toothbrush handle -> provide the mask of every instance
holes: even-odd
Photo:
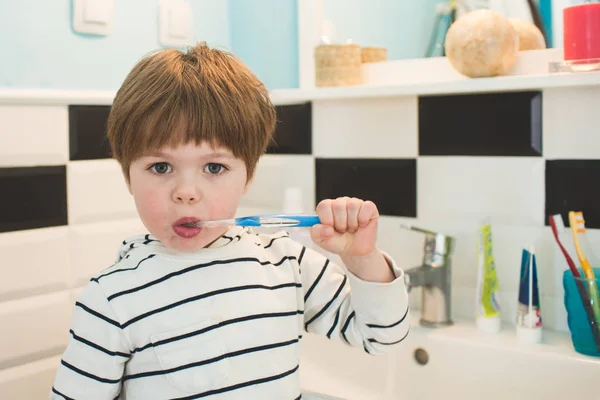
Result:
[[[282,215],[281,218],[284,218],[296,221],[298,221],[298,224],[293,227],[310,227],[321,223],[319,217],[316,215]]]
[[[235,218],[235,225],[237,226],[250,227],[257,227],[261,226],[260,217],[256,216],[246,216],[248,217],[243,217]]]
[[[271,226],[270,219],[282,220],[283,221],[297,222],[297,224],[291,225],[286,225],[290,227],[309,227],[321,223],[317,215],[293,215],[283,214],[281,215],[271,215],[251,216],[236,218],[235,221],[235,225],[240,226],[252,227],[267,226]],[[273,225],[277,226],[278,224]]]

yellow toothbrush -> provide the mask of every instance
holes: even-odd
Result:
[[[585,277],[588,281],[589,291],[589,296],[592,303],[592,307],[597,324],[600,324],[600,297],[596,283],[593,269],[581,249],[578,238],[578,234],[582,234],[585,233],[585,221],[582,212],[569,211],[569,221],[573,236],[574,243],[578,257],[582,267]]]

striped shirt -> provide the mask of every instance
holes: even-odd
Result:
[[[319,253],[291,240],[285,232],[274,234],[255,234],[249,228],[233,227],[208,247],[196,253],[176,254],[150,235],[137,236],[124,242],[116,264],[93,278],[78,298],[73,314],[69,342],[58,368],[50,399],[216,399],[301,399],[299,379],[299,345],[303,332],[317,333],[359,348],[371,354],[382,354],[408,335],[408,299],[402,271],[385,255],[398,278],[389,284],[363,281]]]

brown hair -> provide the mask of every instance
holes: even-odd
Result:
[[[148,152],[158,150],[166,146],[174,147],[192,142],[196,144],[206,142],[228,148],[234,156],[243,160],[246,166],[248,179],[252,178],[257,161],[266,149],[273,135],[276,120],[275,111],[266,88],[239,58],[228,52],[209,48],[203,41],[185,53],[172,49],[159,50],[149,54],[136,64],[125,80],[115,96],[108,120],[107,133],[113,155],[121,165],[125,178],[129,181],[129,168],[131,163]]]

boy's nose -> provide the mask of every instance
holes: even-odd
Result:
[[[182,194],[184,195],[177,195],[174,200],[175,200],[175,202],[183,204],[193,204],[197,202],[198,200],[197,196]]]
[[[191,185],[181,185],[173,192],[173,201],[180,204],[192,204],[196,203],[200,200],[200,196],[197,190]]]

